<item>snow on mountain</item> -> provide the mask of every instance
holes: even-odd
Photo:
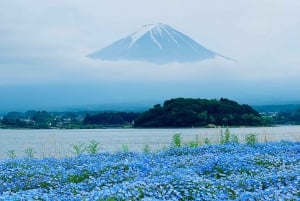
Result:
[[[145,61],[160,64],[164,64],[173,62],[177,62],[181,63],[186,62],[196,62],[208,59],[212,59],[218,56],[227,59],[229,59],[202,46],[184,34],[167,25],[160,23],[154,24],[145,25],[136,32],[124,38],[117,41],[106,47],[88,55],[88,57],[95,59],[115,61],[120,60],[128,60]]]

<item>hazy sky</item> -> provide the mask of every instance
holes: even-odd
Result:
[[[238,93],[249,94],[240,99],[244,102],[260,99],[267,102],[273,98],[285,100],[300,100],[300,0],[229,0],[223,1],[209,0],[153,0],[149,1],[131,0],[124,1],[80,0],[0,0],[0,92],[16,90],[5,94],[8,101],[18,97],[10,94],[18,94],[21,86],[37,86],[90,85],[101,85],[104,91],[103,83],[109,88],[110,84],[116,86],[118,82],[122,86],[131,83],[140,85],[142,89],[136,89],[137,93],[143,92],[142,86],[147,86],[148,93],[155,98],[157,88],[151,89],[151,85],[160,86],[167,91],[174,91],[169,96],[219,97],[225,95],[239,99]],[[86,55],[130,34],[138,29],[143,25],[158,22],[165,23],[186,34],[205,47],[226,56],[236,59],[237,63],[219,60],[212,60],[191,64],[176,64],[160,65],[138,62],[105,62],[88,59]],[[176,95],[176,89],[171,87],[174,82],[184,87]],[[200,93],[201,89],[207,93]]]

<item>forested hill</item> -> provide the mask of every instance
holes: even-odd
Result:
[[[159,104],[140,115],[140,117],[135,120],[135,127],[183,127],[201,127],[209,125],[224,126],[257,126],[266,124],[266,121],[262,118],[258,112],[248,105],[241,105],[234,101],[228,99],[222,98],[219,100],[214,99],[210,100],[206,99],[178,98],[174,99],[166,100],[162,106]]]

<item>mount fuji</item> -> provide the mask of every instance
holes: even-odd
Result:
[[[221,57],[225,59],[230,59],[208,49],[199,44],[189,37],[167,25],[160,23],[156,24],[149,24],[142,27],[136,32],[128,36],[117,41],[106,47],[88,55],[88,58],[112,61],[124,60],[143,61],[159,64],[165,64],[175,62],[181,63],[188,62],[196,62],[208,59],[212,59],[217,57]]]

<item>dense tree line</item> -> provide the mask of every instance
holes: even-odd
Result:
[[[83,122],[83,124],[88,125],[92,124],[97,125],[109,126],[116,125],[131,125],[134,121],[140,114],[138,113],[128,112],[130,113],[124,112],[103,112],[105,113],[101,113],[93,115],[87,114],[84,119]]]
[[[92,111],[88,112],[84,111],[76,112],[57,112],[35,111],[28,111],[24,113],[16,112],[10,112],[0,118],[0,128],[27,128],[38,129],[61,128],[99,128],[111,126],[118,127],[131,126],[144,128],[159,127],[195,127],[218,126],[256,126],[272,124],[300,124],[300,109],[292,111],[278,112],[263,113],[263,118],[258,112],[248,105],[241,105],[234,101],[225,98],[209,100],[205,99],[178,98],[165,101],[163,105],[158,104],[143,113],[123,112],[102,112]]]
[[[299,109],[293,112],[286,112],[282,111],[277,114],[273,119],[274,123],[279,124],[295,124],[300,125],[300,107]]]
[[[0,122],[0,127],[3,128],[25,128],[38,129],[61,128],[80,128],[82,123],[82,118],[80,113],[64,112],[56,112],[36,111],[28,111],[24,113],[18,112],[10,112],[3,116]]]
[[[53,118],[51,114],[45,111],[29,111],[24,113],[16,112],[10,112],[5,115],[1,121],[2,127],[13,128],[38,128],[42,129],[46,128],[50,128]]]
[[[165,101],[163,105],[156,105],[152,108],[145,112],[141,114],[141,116],[135,120],[134,127],[201,127],[206,126],[210,124],[222,126],[257,126],[266,124],[266,121],[260,115],[260,114],[248,105],[241,105],[234,101],[228,99],[222,98],[219,100],[214,99],[210,100],[204,99],[178,98]]]
[[[101,128],[104,126],[131,126],[136,118],[140,115],[139,113],[127,112],[95,112],[95,111],[87,113],[88,112],[57,112],[35,111],[29,111],[24,113],[18,112],[10,112],[3,116],[0,120],[0,128],[24,128],[39,129],[62,128]]]

